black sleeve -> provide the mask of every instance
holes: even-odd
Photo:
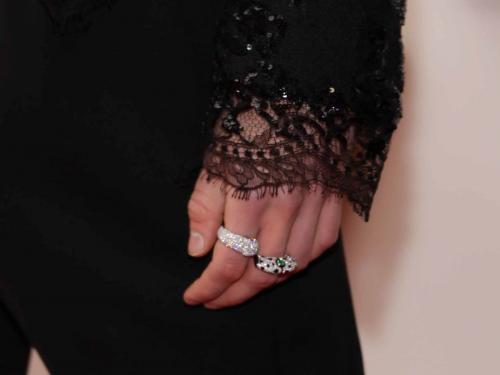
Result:
[[[215,55],[214,93],[208,127],[209,140],[203,162],[209,180],[223,181],[222,188],[232,190],[232,197],[247,199],[255,192],[256,196],[275,195],[279,190],[290,191],[298,186],[310,189],[320,187],[325,194],[346,195],[357,213],[367,221],[374,196],[388,152],[391,137],[401,116],[400,96],[403,89],[403,51],[401,33],[405,13],[404,0],[285,0],[261,1],[229,0],[224,15],[218,26]]]

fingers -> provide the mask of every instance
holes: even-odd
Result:
[[[305,195],[303,203],[298,214],[297,218],[293,224],[287,246],[286,254],[290,255],[296,259],[298,265],[294,272],[285,275],[277,280],[279,283],[283,282],[293,275],[305,269],[308,265],[312,258],[312,253],[314,241],[321,212],[325,199],[320,190],[317,189]]]
[[[225,195],[220,189],[220,183],[208,183],[206,180],[206,171],[202,169],[196,182],[188,204],[188,213],[190,230],[190,234],[188,242],[188,251],[191,256],[202,256],[212,249],[216,240],[217,230],[222,223],[225,201]]]
[[[338,240],[341,220],[341,199],[334,195],[326,197],[321,193],[321,189],[306,192],[302,189],[296,189],[292,192],[280,192],[278,196],[259,199],[240,200],[221,193],[220,185],[206,183],[201,173],[188,207],[191,229],[195,236],[199,233],[203,240],[201,250],[194,253],[200,255],[206,254],[215,244],[212,260],[200,277],[191,284],[184,294],[185,303],[192,305],[203,304],[208,308],[217,309],[243,303],[265,289],[269,288],[306,268],[311,261],[318,257]],[[227,247],[217,240],[217,230],[223,221],[226,228],[233,232],[249,237],[256,237],[260,245],[260,255],[277,257],[287,254],[295,258],[299,264],[296,271],[290,274],[282,275],[269,274],[255,267],[253,260]],[[194,246],[190,241],[189,248],[192,254]]]
[[[267,209],[264,213],[261,220],[257,237],[260,247],[259,254],[265,256],[282,256],[285,252],[290,232],[298,213],[303,200],[302,193],[298,190],[285,196],[271,198]],[[241,303],[247,300],[263,290],[275,285],[278,279],[277,275],[266,273],[256,268],[253,264],[249,263],[242,277],[232,285],[219,297],[205,304],[206,308],[217,309]]]
[[[332,194],[325,200],[321,210],[311,255],[311,261],[317,258],[338,241],[339,234],[342,216],[342,199]]]
[[[250,259],[224,245],[221,241],[217,240],[215,244],[212,260],[199,278],[191,284],[184,294],[184,300],[187,304],[194,305],[205,303],[216,298],[224,292],[228,287],[239,279],[243,274]],[[265,206],[265,202],[257,202],[243,201],[231,198],[227,198],[224,221],[225,227],[232,232],[243,235],[247,237],[256,237],[258,228],[258,220],[260,216],[260,212]]]

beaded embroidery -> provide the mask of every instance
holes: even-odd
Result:
[[[320,186],[325,194],[347,195],[355,211],[368,221],[370,209],[388,151],[390,138],[401,116],[400,95],[403,88],[402,65],[402,46],[397,28],[390,29],[382,24],[374,22],[368,26],[364,59],[355,73],[351,92],[339,92],[331,82],[325,82],[324,89],[312,94],[305,92],[289,73],[278,64],[275,58],[289,26],[284,16],[273,12],[261,1],[240,1],[229,16],[220,23],[218,31],[214,78],[216,89],[213,101],[211,129],[212,142],[208,145],[203,162],[208,182],[214,179],[222,181],[221,188],[232,191],[232,197],[248,200],[253,192],[259,199],[267,194],[276,195],[280,189],[290,192],[298,186],[311,190]],[[308,1],[290,2],[291,7],[304,6]],[[392,48],[391,60],[386,52]]]

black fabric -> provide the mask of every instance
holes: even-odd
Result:
[[[28,340],[20,328],[15,318],[7,309],[5,296],[0,295],[0,366],[0,374],[11,375],[23,375],[26,373],[28,360],[30,351],[30,345]]]
[[[363,375],[361,356],[340,241],[305,273],[241,306],[227,310],[213,311],[188,307],[182,303],[181,296],[187,282],[200,272],[207,262],[189,260],[182,251],[188,231],[183,224],[171,229],[151,228],[151,223],[134,219],[133,231],[117,231],[116,225],[128,225],[129,216],[120,220],[102,212],[100,220],[88,221],[67,202],[64,206],[57,202],[23,201],[9,216],[9,226],[3,228],[0,244],[5,251],[0,255],[0,274],[9,292],[14,295],[27,327],[30,343],[38,350],[52,375],[83,374],[136,374],[155,373],[211,375],[216,374],[324,374],[326,368],[330,374]],[[162,225],[185,223],[182,208],[188,197],[188,189],[178,189],[173,186],[169,188],[170,208],[161,220]]]
[[[182,292],[205,267],[210,259],[192,260],[186,254],[188,227],[186,205],[210,139],[201,124],[210,126],[207,111],[221,86],[212,68],[219,22],[234,3],[176,0],[113,1],[57,0],[0,1],[0,172],[0,276],[1,302],[9,315],[3,316],[1,338],[12,336],[11,354],[0,353],[1,359],[15,360],[16,366],[25,367],[26,343],[38,350],[52,374],[143,374],[149,372],[180,374],[325,374],[363,374],[362,360],[348,284],[341,240],[303,274],[239,307],[223,311],[210,311],[183,305]]]
[[[315,189],[319,185],[326,194],[346,195],[356,212],[367,222],[389,148],[391,137],[401,117],[400,99],[403,88],[403,52],[401,40],[401,26],[404,19],[404,3],[393,4],[385,0],[353,1],[282,0],[266,1],[235,0],[229,2],[217,32],[215,64],[216,91],[213,98],[213,117],[209,122],[214,138],[207,150],[204,160],[208,180],[215,179],[222,181],[226,190],[232,190],[232,196],[244,199],[254,196],[274,195],[283,187],[290,192],[297,186]]]

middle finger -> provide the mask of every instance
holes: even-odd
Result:
[[[184,293],[184,298],[185,302],[191,305],[201,304],[211,300],[217,297],[242,276],[248,263],[248,258],[223,244],[219,239],[215,244],[212,259],[207,267],[198,279],[194,281]],[[263,202],[258,202],[242,201],[231,198],[226,201],[226,205],[224,215],[224,226],[231,232],[242,235],[246,237],[256,237],[258,228],[258,219],[264,207]],[[241,215],[241,213],[247,213],[247,215]]]
[[[302,199],[301,193],[297,192],[297,196],[292,198],[283,204],[276,200],[270,205],[268,210],[263,215],[257,238],[259,242],[260,248],[259,254],[265,256],[283,256],[285,252],[290,232],[300,207]],[[216,309],[238,304],[242,303],[259,293],[259,292],[272,286],[278,281],[278,276],[258,269],[253,264],[249,264],[241,278],[227,289],[221,296],[205,304],[206,308]]]

